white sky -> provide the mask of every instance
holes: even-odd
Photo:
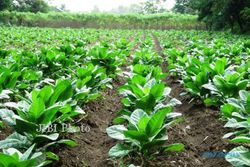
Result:
[[[85,12],[93,10],[93,9],[96,5],[101,11],[107,11],[120,6],[129,6],[129,5],[145,1],[146,0],[49,0],[51,5],[60,7],[62,3],[66,5],[66,9],[75,12]],[[165,2],[166,7],[164,8],[169,9],[170,9],[174,6],[175,2],[175,0],[167,0],[166,4]]]

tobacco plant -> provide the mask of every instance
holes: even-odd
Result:
[[[161,109],[156,112],[149,115],[147,112],[140,109],[135,110],[130,117],[126,117],[128,124],[127,126],[121,125],[115,125],[107,128],[107,132],[110,137],[124,142],[119,143],[112,147],[109,152],[109,156],[114,158],[127,156],[129,154],[133,153],[137,154],[141,154],[144,158],[151,156],[156,152],[173,151],[180,151],[184,148],[183,144],[176,143],[172,145],[166,145],[168,138],[167,134],[167,130],[174,122],[173,118],[168,118],[168,114],[172,111],[171,107],[167,107],[169,108]]]

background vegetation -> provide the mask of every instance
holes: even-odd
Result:
[[[199,29],[204,28],[203,24],[196,21],[197,17],[192,15],[173,14],[169,13],[161,14],[152,14],[148,15],[132,14],[125,15],[111,14],[80,14],[51,12],[49,13],[39,13],[35,14],[30,12],[10,12],[6,11],[0,13],[0,19],[2,23],[10,25],[34,26],[43,27],[69,27],[78,28],[82,27],[89,28],[108,28],[131,29],[131,28],[138,29]]]
[[[5,24],[14,25],[30,26],[53,27],[72,27],[76,28],[80,27],[93,28],[120,28],[125,29],[132,28],[155,29],[203,29],[205,28],[209,30],[225,30],[229,29],[233,32],[240,32],[242,33],[250,31],[250,0],[223,0],[219,1],[213,0],[176,0],[176,3],[172,11],[180,14],[173,14],[162,7],[161,3],[168,0],[148,0],[143,3],[137,4],[127,7],[120,7],[109,12],[113,14],[102,13],[98,8],[94,9],[91,14],[73,14],[67,12],[65,6],[62,6],[58,8],[50,6],[43,0],[1,0],[0,5],[0,21]]]
[[[221,1],[213,0],[176,0],[176,4],[173,10],[180,13],[198,14],[198,20],[200,21],[204,21],[206,24],[208,29],[212,30],[213,29],[219,30],[223,29],[227,29],[229,28],[234,32],[240,31],[241,32],[245,32],[250,30],[250,1],[248,0],[219,0]]]

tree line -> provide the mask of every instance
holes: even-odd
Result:
[[[230,29],[234,32],[250,32],[250,0],[176,0],[175,7],[171,10],[176,13],[189,14],[198,15],[198,21],[203,21],[206,25],[208,30],[221,30]],[[0,0],[0,11],[6,10],[13,11],[30,12],[35,13],[40,12],[45,13],[51,11],[65,11],[65,5],[60,8],[52,7],[48,5],[48,1],[40,0]],[[113,11],[113,13],[125,13],[120,11],[121,10],[129,11],[131,13],[149,14],[158,13],[163,13],[167,11],[162,4],[169,0],[147,0],[144,2],[136,5],[132,5],[131,8],[127,9],[121,8],[118,10]],[[97,9],[94,11],[98,11]]]
[[[47,2],[43,0],[0,0],[0,11],[7,10],[11,11],[28,12],[36,13],[39,12],[45,13],[50,11],[54,8],[50,6],[49,6]]]
[[[206,23],[208,29],[217,29],[217,30],[230,28],[233,32],[239,31],[243,32],[250,31],[250,0],[176,0],[176,3],[174,9],[173,7],[173,11],[181,13],[196,14],[198,15],[198,20],[203,21]]]
[[[35,13],[40,12],[45,13],[51,11],[66,11],[66,7],[65,5],[61,5],[61,7],[57,7],[49,6],[47,2],[52,1],[54,0],[46,0],[48,1],[42,0],[0,0],[0,11],[7,10],[11,11],[30,12]],[[110,13],[130,13],[149,14],[162,13],[166,12],[162,4],[166,0],[146,0],[146,1],[139,3],[132,4],[129,7],[121,6],[116,9],[111,10]],[[95,6],[92,12],[96,13],[100,13],[101,12],[97,6]]]

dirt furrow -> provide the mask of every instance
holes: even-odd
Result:
[[[124,82],[120,77],[113,85],[114,89],[108,89],[103,92],[102,97],[86,105],[85,110],[88,115],[85,119],[81,121],[81,124],[89,128],[89,132],[75,134],[70,137],[78,143],[77,147],[71,148],[67,147],[63,149],[58,151],[60,157],[60,161],[53,165],[55,166],[70,167],[101,167],[99,166],[105,167],[112,166],[108,160],[107,154],[111,146],[115,144],[115,141],[108,137],[106,133],[106,129],[111,123],[113,118],[115,117],[116,113],[122,106],[120,102],[122,97],[118,93],[118,87],[122,85]]]

